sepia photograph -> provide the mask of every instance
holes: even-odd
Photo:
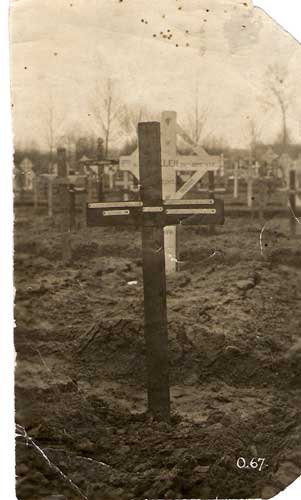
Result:
[[[11,107],[13,135],[14,289],[16,496],[19,500],[98,500],[271,499],[300,479],[301,463],[301,44],[263,10],[246,0],[10,0],[9,13]]]

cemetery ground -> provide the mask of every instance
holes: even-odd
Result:
[[[15,213],[15,315],[16,319],[15,346],[17,353],[16,384],[16,418],[18,433],[16,448],[17,498],[22,500],[87,498],[91,500],[162,498],[270,498],[298,477],[301,469],[301,345],[300,338],[301,260],[300,239],[290,237],[287,218],[275,218],[262,225],[256,218],[227,216],[225,226],[216,228],[216,235],[209,235],[206,227],[180,227],[181,271],[167,277],[167,293],[172,416],[170,424],[154,422],[145,412],[146,402],[145,379],[146,375],[143,318],[142,258],[140,230],[115,228],[89,228],[71,233],[72,261],[67,265],[61,261],[61,235],[44,213],[35,214],[32,208],[19,207]]]

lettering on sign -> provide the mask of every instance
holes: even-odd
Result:
[[[163,211],[163,207],[143,207],[143,212],[148,213],[156,213],[161,212]]]
[[[101,202],[90,203],[88,204],[88,208],[116,208],[123,207],[121,208],[128,207],[142,207],[142,202],[136,201],[137,202],[133,201],[134,202],[105,202],[101,203]]]
[[[179,161],[174,159],[162,159],[161,161],[161,165],[163,168],[166,167],[174,167],[178,165],[179,163]]]
[[[166,199],[168,200],[164,200],[163,203],[169,205],[188,205],[186,204],[193,205],[198,205],[202,204],[207,205],[212,205],[214,204],[214,200],[212,199],[205,199],[193,200],[173,199]]]
[[[135,226],[139,225],[163,227],[173,226],[184,222],[190,224],[223,224],[224,220],[224,215],[223,204],[221,200],[204,199],[202,200],[157,200],[158,205],[148,206],[143,206],[142,202],[124,202],[90,203],[88,209],[88,225],[106,225],[113,224],[125,226]],[[172,248],[176,241],[176,237],[175,226],[164,232],[168,235],[165,248],[167,253],[172,253]],[[130,204],[134,203],[134,207]]]
[[[182,215],[199,214],[216,214],[216,209],[195,208],[180,208],[178,209],[166,209],[166,214],[171,214],[169,215],[176,214]]]
[[[172,167],[180,171],[193,171],[203,169],[204,173],[208,170],[216,171],[221,167],[215,163],[211,162],[205,162],[200,160],[199,161],[197,157],[191,156],[186,157],[184,155],[183,158],[175,159],[161,159],[161,167],[164,168]]]
[[[103,216],[117,216],[122,215],[122,216],[131,214],[129,210],[109,210],[107,211],[103,211]]]

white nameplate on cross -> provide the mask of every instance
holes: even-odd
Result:
[[[109,216],[124,215],[129,215],[130,213],[130,211],[128,210],[111,210],[107,211],[103,211],[103,215],[105,216]]]
[[[172,214],[189,214],[187,215],[194,214],[216,214],[216,209],[193,208],[179,208],[177,209],[166,209],[166,213],[171,215]]]
[[[168,200],[163,200],[163,204],[174,205],[188,205],[186,204],[193,205],[199,205],[203,204],[206,205],[210,204],[214,204],[214,199],[205,199],[193,200],[173,199],[166,199]]]
[[[139,201],[125,202],[127,201],[123,202],[102,202],[88,203],[88,208],[108,208],[113,207],[111,208],[116,208],[123,207],[121,208],[128,207],[142,207],[143,203]]]
[[[210,200],[159,200],[152,206],[148,205],[144,207],[142,202],[113,202],[89,203],[87,213],[88,217],[87,221],[88,225],[96,225],[103,226],[108,225],[135,226],[172,227],[179,224],[197,225],[218,224],[222,224],[224,220],[223,200]]]
[[[159,213],[163,211],[163,207],[143,207],[143,212],[148,213]]]

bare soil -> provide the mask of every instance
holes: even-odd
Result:
[[[145,366],[145,349],[143,335],[143,293],[140,231],[117,228],[83,229],[72,234],[72,261],[67,265],[61,261],[61,235],[46,216],[21,207],[16,211],[15,232],[15,254],[16,316],[15,345],[17,353],[16,384],[16,421],[19,426],[16,449],[17,496],[21,500],[55,499],[123,500],[151,498],[270,498],[301,475],[301,309],[301,239],[290,237],[287,218],[271,219],[262,227],[257,219],[228,217],[225,225],[209,237],[207,228],[180,227],[181,271],[167,278],[167,286],[172,416],[170,424],[156,422],[146,413]],[[261,470],[250,466],[251,458],[265,458]],[[238,457],[244,457],[249,468],[238,468]]]

